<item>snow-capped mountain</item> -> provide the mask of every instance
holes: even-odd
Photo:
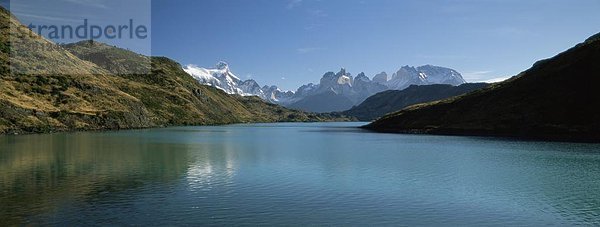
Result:
[[[352,89],[353,82],[354,80],[351,74],[346,72],[346,71],[343,67],[338,73],[328,72],[324,74],[320,81],[319,87],[315,92],[319,93],[331,90],[337,94],[341,94],[352,95],[353,90]]]
[[[231,72],[228,64],[224,62],[219,62],[214,69],[207,69],[192,65],[185,66],[184,70],[203,84],[216,87],[230,94],[236,94],[246,96],[257,96],[269,102],[308,111],[342,111],[359,104],[372,95],[387,90],[402,90],[412,85],[446,84],[459,85],[466,82],[458,72],[452,69],[436,66],[428,65],[417,67],[405,66],[401,68],[389,78],[387,73],[383,72],[374,76],[372,80],[363,73],[359,73],[355,78],[343,68],[338,73],[328,72],[323,75],[319,84],[310,83],[302,86],[295,91],[283,91],[276,86],[261,86],[253,79],[243,81]],[[327,103],[337,101],[341,103]]]
[[[319,87],[319,85],[317,84],[309,83],[298,88],[295,94],[297,96],[301,97],[305,97],[311,94],[316,91]]]
[[[316,89],[313,89],[312,94],[316,94],[331,91],[335,94],[344,96],[353,102],[353,104],[357,104],[363,101],[368,97],[376,93],[387,90],[387,87],[383,85],[375,83],[368,78],[364,73],[359,73],[357,77],[355,78],[343,68],[337,73],[331,72],[325,73]]]
[[[257,96],[262,97],[265,95],[262,89],[258,83],[254,80],[250,79],[249,80],[243,81],[238,83],[237,88],[243,92],[241,95],[253,95]]]
[[[404,66],[394,74],[391,79],[384,84],[391,90],[402,90],[412,85],[448,84],[456,86],[461,84],[466,83],[461,74],[452,69],[436,66],[427,65],[416,67]]]
[[[295,93],[291,91],[283,91],[276,86],[266,86],[266,85],[262,87],[262,90],[263,94],[262,98],[269,102],[284,105],[291,104],[289,103],[293,102],[293,98]]]
[[[227,63],[225,62],[219,62],[214,69],[207,69],[203,68],[193,65],[186,65],[183,69],[202,84],[208,85],[219,88],[230,94],[246,95],[248,93],[241,89],[239,85],[244,82],[236,76],[231,72]]]
[[[296,101],[289,106],[307,111],[313,111],[317,112],[325,110],[330,111],[342,111],[359,104],[369,97],[377,93],[387,90],[402,90],[412,85],[448,84],[456,86],[466,82],[458,72],[452,69],[437,66],[425,65],[426,66],[414,67],[406,66],[397,71],[391,78],[384,72],[375,75],[372,80],[363,73],[359,73],[355,78],[343,68],[337,73],[331,72],[325,73],[321,79],[318,85],[311,84],[302,86],[296,93],[293,99]],[[325,103],[336,101],[340,103]]]
[[[299,88],[294,97],[295,102],[290,105],[290,107],[307,111],[316,112],[320,112],[339,111],[348,109],[357,104],[363,101],[370,96],[381,91],[387,90],[386,86],[373,82],[362,72],[355,78],[343,68],[338,73],[328,72],[323,75],[318,85],[312,84],[305,85]]]
[[[251,79],[243,81],[230,71],[229,65],[225,62],[218,62],[214,69],[209,69],[203,68],[193,65],[186,65],[183,69],[202,84],[212,86],[222,90],[229,94],[235,94],[245,96],[257,96],[272,103],[285,104],[291,99],[294,93],[289,91],[283,91],[275,86],[265,86],[261,87],[256,81]]]

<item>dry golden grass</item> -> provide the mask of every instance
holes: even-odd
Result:
[[[60,46],[38,36],[28,36],[29,30],[21,24],[4,9],[0,9],[1,30],[0,37],[0,133],[19,132],[44,132],[74,130],[92,130],[154,127],[176,125],[199,125],[247,122],[302,121],[316,121],[336,119],[346,119],[339,116],[309,114],[266,103],[255,97],[244,97],[229,95],[215,88],[201,85],[189,75],[182,70],[181,65],[167,58],[142,56],[136,53],[96,42],[83,42]],[[151,70],[151,73],[138,75],[123,73],[132,68],[139,70]],[[94,58],[86,60],[86,56],[97,56],[104,55],[103,62],[94,62]],[[45,49],[27,48],[41,45],[53,47],[49,50]]]

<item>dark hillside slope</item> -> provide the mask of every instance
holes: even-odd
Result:
[[[534,66],[509,80],[458,98],[413,106],[398,112],[390,114],[365,127],[373,130],[385,132],[411,132],[441,134],[486,135],[524,137],[546,139],[600,141],[600,81],[600,36],[596,35],[584,42],[552,58],[537,62]]]

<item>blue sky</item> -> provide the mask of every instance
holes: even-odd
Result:
[[[152,55],[167,56],[185,64],[193,64],[210,68],[219,60],[227,61],[234,72],[243,79],[253,78],[263,85],[275,84],[285,89],[294,89],[309,82],[317,82],[326,71],[336,71],[343,66],[354,75],[363,71],[370,77],[384,70],[390,75],[402,66],[431,64],[454,68],[463,74],[466,80],[472,82],[512,76],[530,67],[535,61],[552,56],[567,49],[600,31],[600,0],[441,0],[435,1],[411,0],[152,0]],[[118,10],[110,3],[118,0],[53,0],[51,4],[56,6],[58,2],[71,3],[70,16],[86,5],[104,6],[103,10]],[[126,47],[136,50],[136,45]]]
[[[153,4],[153,54],[172,57],[184,64],[194,64],[205,67],[213,66],[219,60],[228,61],[233,71],[243,78],[252,78],[263,84],[276,84],[286,89],[293,89],[306,82],[317,82],[325,71],[336,71],[343,66],[355,75],[362,71],[371,76],[384,70],[390,75],[404,65],[416,65],[431,64],[450,67],[460,71],[468,81],[481,81],[514,75],[529,67],[537,60],[553,56],[600,31],[600,1],[594,0],[448,0],[444,1],[400,0],[195,0],[161,1],[155,0]]]

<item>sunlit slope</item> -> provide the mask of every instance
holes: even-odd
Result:
[[[0,13],[2,24],[0,47],[0,133],[15,133],[86,130],[140,128],[179,125],[199,125],[247,122],[306,121],[334,120],[331,115],[317,115],[291,110],[264,102],[255,98],[229,95],[217,89],[201,85],[188,74],[184,72],[179,64],[167,58],[143,56],[126,50],[100,43],[87,41],[74,44],[59,46],[41,37],[33,35],[3,8]],[[10,53],[17,45],[32,46],[36,43],[41,43],[54,48],[18,48],[18,54]],[[144,70],[150,72],[146,74],[128,73]],[[19,29],[11,29],[10,24]]]

